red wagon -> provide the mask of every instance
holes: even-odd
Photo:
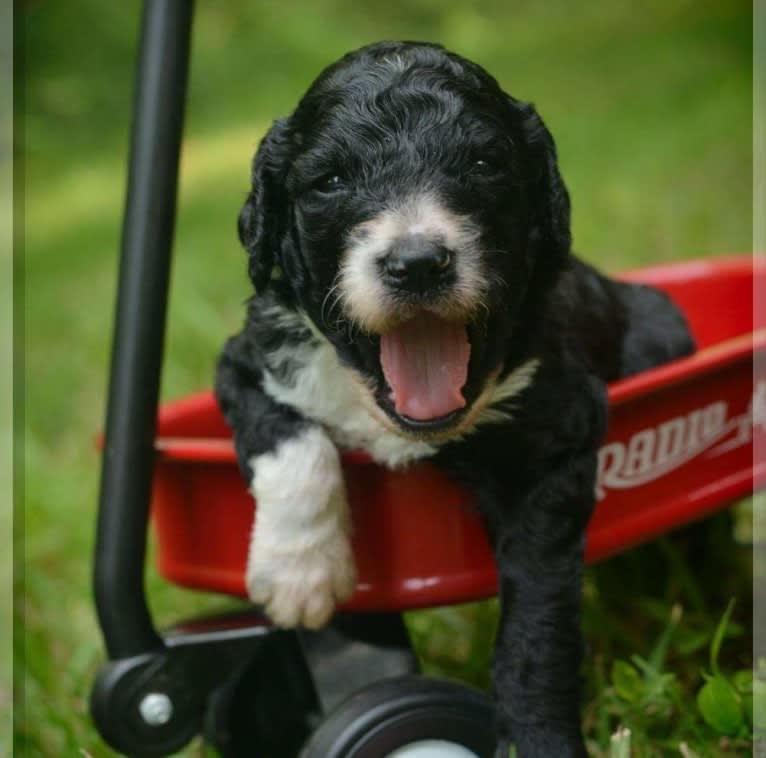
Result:
[[[596,510],[588,531],[587,560],[597,561],[728,505],[766,483],[766,460],[754,460],[754,444],[766,445],[766,324],[753,325],[753,293],[755,277],[766,286],[766,259],[743,257],[676,263],[629,273],[624,278],[652,284],[665,290],[685,312],[700,349],[692,356],[609,386],[611,420],[608,436],[600,452]],[[345,454],[344,465],[351,507],[359,577],[355,594],[344,607],[350,610],[394,611],[475,600],[496,593],[496,579],[492,554],[469,497],[426,462],[400,471],[387,471],[357,452]],[[153,508],[159,543],[159,572],[169,580],[189,587],[245,596],[244,571],[254,513],[253,502],[237,467],[230,434],[210,392],[165,405],[159,417]]]

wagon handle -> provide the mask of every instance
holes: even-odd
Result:
[[[143,577],[154,452],[153,448],[164,341],[168,284],[175,217],[178,168],[186,92],[193,6],[192,0],[145,0],[143,12],[130,150],[127,197],[122,231],[120,268],[113,342],[93,578],[96,607],[108,654],[113,660],[163,648],[163,643],[154,627],[146,600]]]

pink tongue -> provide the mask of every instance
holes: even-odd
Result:
[[[466,381],[470,347],[464,325],[444,320],[431,314],[422,314],[381,336],[381,362],[386,381],[391,386],[396,413],[417,420],[428,420],[441,417],[465,406],[466,402],[461,391]]]

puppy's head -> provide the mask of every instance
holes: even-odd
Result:
[[[342,360],[357,370],[372,388],[378,405],[405,431],[430,434],[458,427],[501,364],[515,330],[522,329],[531,299],[540,297],[566,261],[570,245],[568,196],[558,172],[552,138],[532,107],[507,95],[484,69],[435,45],[415,43],[379,43],[347,55],[319,75],[290,117],[277,121],[262,142],[253,163],[252,189],[239,218],[240,237],[249,253],[249,271],[256,289],[268,287],[273,277],[282,276],[300,307],[336,347]]]

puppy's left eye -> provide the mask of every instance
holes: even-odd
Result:
[[[480,159],[475,161],[472,165],[470,173],[473,175],[484,176],[491,176],[498,172],[495,165],[487,160]]]

